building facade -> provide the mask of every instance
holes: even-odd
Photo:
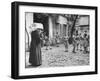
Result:
[[[26,44],[26,48],[30,46],[31,39],[30,32],[31,31],[30,27],[32,24],[36,22],[39,23],[43,24],[43,29],[45,33],[46,31],[46,35],[51,39],[54,39],[56,34],[58,34],[60,38],[65,36],[69,37],[67,36],[70,36],[70,33],[72,29],[73,22],[68,20],[68,16],[69,17],[71,18],[69,14],[69,16],[60,14],[54,14],[42,13],[38,13],[26,12],[25,15],[25,35],[26,41],[25,39]],[[83,34],[85,32],[83,31],[87,31],[89,35],[89,16],[84,16],[80,15],[75,24],[75,29],[78,30],[79,33]]]

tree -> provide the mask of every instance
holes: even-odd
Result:
[[[75,32],[75,27],[76,21],[78,17],[78,15],[75,15],[74,18],[72,27],[71,32],[71,38],[73,35],[74,30]]]
[[[77,22],[78,16],[79,15],[69,15],[71,14],[67,15],[67,18],[68,22],[71,22],[71,24],[69,24],[69,30],[70,28],[69,32],[70,30],[69,35],[70,33],[69,39],[69,43],[72,44],[73,40],[73,34],[75,30],[76,20]]]

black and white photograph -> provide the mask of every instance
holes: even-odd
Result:
[[[90,32],[89,34],[90,26],[90,22],[89,24],[90,19],[89,15],[70,14],[59,14],[43,13],[25,12],[25,59],[25,67],[28,68],[33,68],[40,67],[38,68],[47,67],[61,67],[76,66],[80,66],[89,65],[90,63]]]
[[[16,79],[25,78],[37,78],[46,77],[67,76],[78,75],[93,74],[97,74],[97,7],[91,6],[71,5],[52,4],[44,3],[39,3],[17,2],[13,2],[12,5],[12,58],[12,78]]]

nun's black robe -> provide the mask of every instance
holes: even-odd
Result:
[[[38,32],[39,31],[32,31],[31,34],[31,40],[32,38],[30,46],[30,51],[29,62],[30,62],[32,66],[37,66],[41,65],[42,61],[41,56],[41,41],[40,36]]]

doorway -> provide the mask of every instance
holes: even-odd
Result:
[[[33,16],[34,20],[33,18],[34,21],[32,22],[41,23],[43,24],[44,33],[45,31],[47,37],[48,35],[49,37],[49,27],[48,18],[48,14],[42,13],[34,13]]]

